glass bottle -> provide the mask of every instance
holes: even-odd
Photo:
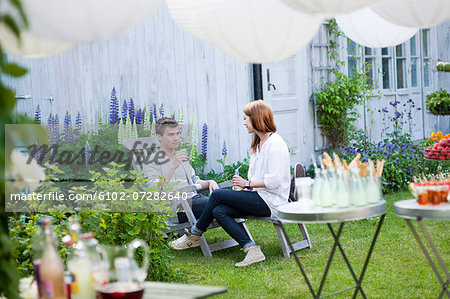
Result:
[[[66,298],[64,282],[64,267],[61,259],[54,245],[55,240],[51,226],[50,220],[44,220],[43,224],[44,228],[45,242],[45,246],[42,255],[39,271],[42,288],[42,298],[52,298],[59,299]]]
[[[37,285],[38,291],[38,298],[42,298],[43,295],[42,290],[42,286],[40,278],[40,268],[41,260],[45,244],[45,238],[43,224],[43,222],[40,218],[38,221],[38,226],[33,235],[31,241],[33,253],[32,260],[34,271],[35,280]]]
[[[232,189],[232,190],[239,191],[243,190],[242,189],[242,187],[238,186],[234,186],[233,184]],[[239,176],[239,168],[242,166],[239,166],[235,171],[235,175],[238,176]]]
[[[367,201],[369,204],[378,203],[381,198],[381,192],[379,184],[378,177],[373,176],[373,169],[371,165],[369,165],[368,170],[368,176],[366,179],[366,195]]]
[[[349,189],[347,185],[345,178],[344,180],[344,175],[343,170],[339,167],[337,170],[337,182],[335,195],[336,197],[336,204],[338,208],[345,208],[349,206],[350,204],[350,198]]]
[[[329,207],[333,206],[333,192],[331,188],[332,188],[326,169],[322,169],[322,181],[320,193],[320,203],[322,207]]]
[[[75,299],[95,299],[95,293],[93,284],[92,269],[92,264],[86,247],[84,243],[80,238],[80,233],[81,227],[77,217],[71,217],[69,220],[69,229],[71,236],[74,251],[72,255],[68,260],[67,264],[69,272],[73,275],[73,281],[71,285],[71,297]]]
[[[337,181],[338,179],[336,175],[336,171],[334,168],[330,168],[329,170],[328,168],[328,173],[330,182],[330,186],[332,195],[331,200],[332,200],[332,204],[335,205],[336,203],[336,195]]]
[[[313,166],[314,164],[314,169],[315,175],[314,182],[312,188],[312,198],[315,205],[316,206],[320,206],[320,192],[322,184],[322,180],[323,180],[321,171],[319,169],[315,163],[314,161]]]
[[[351,201],[354,206],[362,206],[366,205],[367,201],[366,200],[366,195],[363,188],[361,179],[359,173],[359,169],[355,167],[351,168],[351,177],[350,186]]]

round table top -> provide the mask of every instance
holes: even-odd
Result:
[[[289,203],[278,207],[278,218],[286,222],[309,223],[328,223],[337,222],[354,221],[364,219],[381,215],[386,213],[386,204],[385,200],[382,200],[377,203],[359,207],[354,206],[346,208],[338,208],[334,207],[328,208],[316,207],[311,200],[301,200],[300,201]]]
[[[409,200],[405,200],[399,201],[394,203],[394,214],[399,217],[413,219],[420,218],[424,219],[441,220],[450,220],[450,203],[441,203],[438,205],[419,205],[415,199],[411,199]]]

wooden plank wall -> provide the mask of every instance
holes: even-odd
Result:
[[[116,88],[118,98],[121,106],[124,99],[133,98],[135,105],[146,106],[164,104],[167,116],[183,107],[186,119],[190,119],[194,109],[200,144],[201,128],[204,122],[208,124],[208,167],[220,171],[217,161],[220,157],[224,140],[228,147],[227,163],[241,160],[246,157],[250,139],[243,125],[242,116],[242,107],[251,100],[251,65],[226,56],[211,45],[195,39],[181,30],[173,21],[168,12],[167,7],[163,7],[141,25],[116,38],[107,41],[80,44],[67,51],[51,57],[32,60],[10,56],[10,60],[15,61],[29,69],[29,74],[23,78],[7,81],[19,95],[30,95],[31,99],[18,100],[17,111],[33,115],[34,108],[39,104],[42,111],[42,119],[45,123],[50,112],[57,113],[62,124],[66,110],[70,112],[74,121],[77,111],[83,114],[84,123],[96,123],[95,116],[100,114],[104,122],[108,116],[109,99],[112,88]]]

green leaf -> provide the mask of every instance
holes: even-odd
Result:
[[[20,31],[19,27],[14,19],[9,15],[4,15],[0,20],[1,22],[5,23],[5,24],[12,32],[16,37],[18,39],[20,39]]]
[[[27,18],[24,10],[20,0],[10,0],[10,1],[16,8],[18,10],[21,17],[21,21],[22,21],[25,28],[28,28],[28,20]]]
[[[2,69],[5,74],[8,74],[15,77],[20,77],[26,74],[27,73],[27,69],[23,68],[20,66],[14,63],[9,63],[7,64],[2,66]]]

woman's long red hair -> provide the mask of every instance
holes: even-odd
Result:
[[[276,132],[276,126],[273,119],[273,115],[272,111],[268,105],[262,100],[257,100],[249,103],[243,108],[243,112],[249,117],[254,130],[264,133],[272,132]],[[252,140],[251,148],[253,153],[256,152],[257,147],[261,141],[258,135],[254,132],[253,142]]]

